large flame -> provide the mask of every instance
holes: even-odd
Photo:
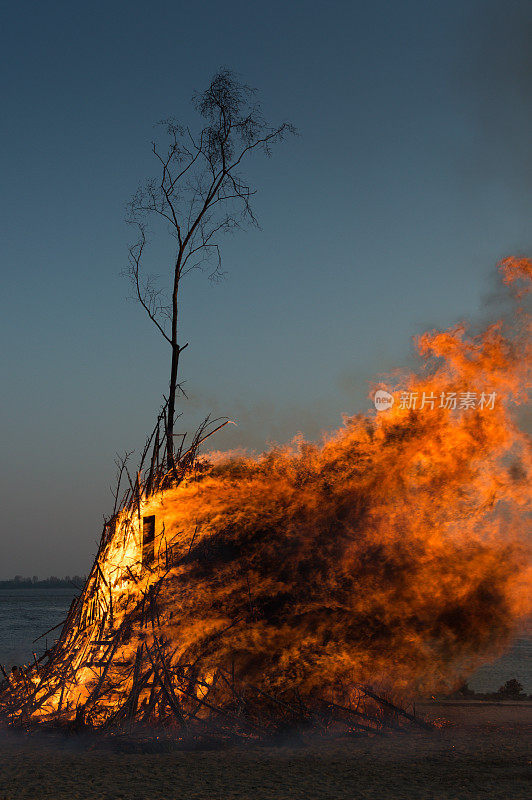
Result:
[[[142,499],[139,511],[119,513],[78,606],[75,625],[66,626],[46,673],[34,672],[34,717],[75,716],[76,709],[100,693],[93,720],[101,722],[130,698],[142,645],[164,647],[172,667],[167,676],[182,703],[190,696],[181,679],[188,668],[207,693],[215,675],[224,671],[270,694],[291,688],[310,698],[335,687],[369,683],[412,692],[431,691],[447,687],[507,646],[521,621],[531,612],[529,534],[532,468],[530,438],[516,425],[516,408],[526,401],[531,384],[531,323],[521,302],[530,286],[532,263],[526,259],[506,259],[501,265],[502,278],[517,300],[512,320],[493,324],[480,334],[470,335],[464,324],[447,331],[426,333],[416,341],[424,365],[417,375],[397,376],[386,387],[395,397],[390,409],[346,419],[342,428],[318,445],[299,439],[257,457],[242,455],[206,456],[191,475],[177,487]],[[143,566],[142,518],[155,515],[154,558]],[[139,707],[149,699],[148,683],[134,698]],[[109,641],[122,625],[122,634],[110,649]]]

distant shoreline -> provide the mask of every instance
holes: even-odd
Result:
[[[73,575],[72,577],[68,576],[64,578],[60,578],[53,576],[42,580],[36,579],[15,577],[14,579],[0,581],[0,589],[17,589],[50,588],[50,589],[61,588],[71,588],[81,591],[86,581],[86,576]]]
[[[463,708],[479,706],[483,707],[492,706],[508,708],[517,707],[532,708],[532,695],[524,696],[522,699],[483,699],[484,695],[474,699],[465,700],[445,699],[446,698],[431,701],[423,700],[417,702],[415,706],[431,708],[435,706],[439,706]],[[493,698],[497,693],[488,693]]]

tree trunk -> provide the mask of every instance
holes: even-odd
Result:
[[[180,350],[177,343],[172,344],[172,353],[171,370],[169,386],[169,393],[167,411],[166,440],[167,462],[167,470],[175,470],[174,447],[173,439],[174,435],[175,401],[176,397],[178,367]]]
[[[171,342],[172,350],[171,371],[169,385],[169,393],[167,411],[166,441],[167,463],[167,470],[172,471],[175,475],[174,436],[175,402],[176,398],[179,357],[181,349],[178,343],[178,310],[179,286],[181,275],[182,245],[175,264],[174,279],[172,297],[172,313]]]

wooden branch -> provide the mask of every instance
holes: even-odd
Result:
[[[403,716],[424,729],[430,731],[434,731],[434,726],[431,724],[424,721],[388,700],[378,695],[368,686],[361,687],[365,694],[385,706],[393,710],[398,714]]]

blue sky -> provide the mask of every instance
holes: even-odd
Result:
[[[336,2],[159,2],[88,3],[22,2],[3,5],[1,29],[2,89],[1,193],[3,232],[0,242],[2,282],[2,531],[0,575],[81,572],[90,566],[103,515],[110,511],[115,452],[141,446],[167,385],[168,352],[134,302],[122,276],[132,232],[124,223],[125,203],[154,168],[150,147],[154,122],[171,115],[195,126],[190,94],[205,87],[218,66],[227,65],[259,90],[265,114],[273,123],[290,119],[301,135],[277,147],[270,161],[257,157],[247,172],[259,190],[254,206],[262,228],[228,237],[222,245],[227,280],[213,287],[202,274],[193,275],[184,289],[183,330],[190,343],[182,363],[190,400],[183,408],[183,431],[209,411],[230,416],[239,426],[219,434],[215,446],[263,448],[268,440],[285,440],[299,431],[312,438],[339,424],[342,415],[367,408],[368,381],[375,375],[410,363],[412,336],[426,328],[445,326],[479,314],[492,285],[495,264],[504,254],[531,252],[531,54],[532,6],[526,2]],[[156,238],[148,249],[150,272],[166,276],[169,242]]]

